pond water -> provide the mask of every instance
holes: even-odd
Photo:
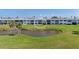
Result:
[[[38,31],[30,31],[22,30],[21,33],[24,34],[36,37],[43,37],[47,36],[54,35],[59,33],[59,31],[55,30],[50,30]]]

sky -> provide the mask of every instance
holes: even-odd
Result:
[[[79,9],[0,9],[0,16],[79,16]]]

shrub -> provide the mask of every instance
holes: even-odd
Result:
[[[79,31],[73,31],[73,34],[79,34]]]

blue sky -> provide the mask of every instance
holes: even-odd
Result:
[[[39,15],[44,16],[55,16],[53,15],[58,16],[79,16],[79,9],[0,9],[0,16],[41,16]]]

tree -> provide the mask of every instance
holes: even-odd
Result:
[[[16,24],[16,27],[20,29],[21,29],[22,25],[20,22]]]
[[[55,18],[59,18],[57,16],[53,16],[52,18],[51,16],[51,19]]]
[[[9,26],[12,27],[16,27],[16,23],[15,20],[9,20]]]

